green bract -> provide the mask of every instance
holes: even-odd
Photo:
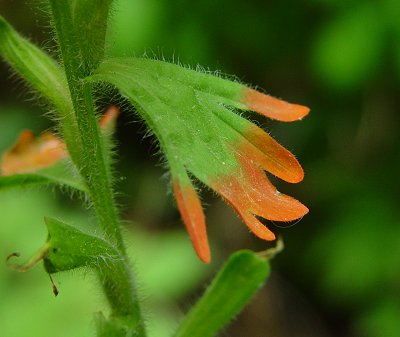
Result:
[[[223,122],[214,112],[215,108],[219,110],[225,109],[215,97],[224,94],[224,101],[228,102],[230,97],[240,97],[240,84],[204,74],[159,61],[127,58],[113,59],[104,62],[90,79],[105,81],[111,83],[121,90],[122,94],[130,99],[140,114],[156,135],[168,160],[172,175],[186,180],[186,169],[191,170],[201,181],[206,181],[210,176],[214,176],[235,168],[237,162],[229,152],[222,139],[231,138],[234,131]],[[210,156],[216,160],[208,160]],[[190,77],[194,78],[191,83]],[[222,161],[223,166],[219,165]]]
[[[308,108],[287,103],[262,94],[239,83],[221,78],[214,75],[195,71],[161,61],[137,58],[115,58],[104,61],[96,71],[86,80],[108,82],[117,87],[124,96],[128,98],[159,140],[161,149],[165,155],[171,172],[173,187],[178,206],[196,251],[202,261],[210,262],[210,255],[202,207],[192,182],[190,174],[221,195],[236,211],[252,232],[259,237],[266,240],[273,240],[276,236],[253,215],[276,221],[290,221],[298,219],[308,212],[307,208],[297,201],[278,192],[264,174],[263,169],[289,182],[296,183],[303,179],[303,170],[293,155],[280,145],[261,129],[237,113],[232,109],[253,110],[272,118],[288,121],[300,119],[308,113]]]

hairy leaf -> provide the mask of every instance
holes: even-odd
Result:
[[[0,16],[0,54],[21,77],[31,86],[50,101],[57,109],[57,113],[68,113],[73,109],[65,76],[62,70],[56,62],[40,49],[32,43],[18,34],[6,21],[3,17]]]

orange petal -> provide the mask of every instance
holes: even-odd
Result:
[[[304,179],[304,172],[301,166],[293,154],[278,143],[269,135],[260,128],[252,124],[243,135],[251,144],[246,145],[244,142],[239,148],[243,155],[259,163],[264,169],[287,182],[297,183]]]
[[[287,122],[299,120],[306,116],[309,113],[310,109],[304,106],[289,103],[278,99],[268,95],[263,94],[257,91],[252,89],[246,88],[243,93],[243,99],[244,103],[249,110],[255,111],[269,118]]]
[[[65,145],[59,138],[48,132],[44,133],[36,138],[34,136],[32,132],[28,130],[21,131],[21,133],[15,145],[12,146],[3,156],[1,166],[2,175],[8,175],[33,172],[40,169],[50,166],[67,156]]]
[[[207,237],[205,220],[200,201],[194,188],[190,183],[182,186],[179,180],[175,179],[173,183],[173,187],[175,196],[179,210],[190,237],[193,245],[197,254],[202,261],[206,263],[210,263],[211,256]]]

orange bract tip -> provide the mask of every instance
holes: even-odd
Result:
[[[241,216],[242,219],[248,227],[252,233],[253,233],[258,237],[264,240],[268,241],[272,241],[276,239],[275,234],[271,231],[258,220],[254,215],[249,213],[249,214],[244,217]]]
[[[253,89],[245,88],[243,95],[243,102],[249,110],[255,111],[267,117],[281,121],[291,122],[292,121],[300,120],[308,114],[310,110],[308,107],[303,106],[286,102],[265,94],[259,92]]]
[[[115,106],[110,106],[103,115],[100,120],[99,124],[102,129],[110,127],[114,127],[116,120],[120,112],[119,108]]]
[[[248,142],[244,141],[237,146],[245,156],[253,160],[263,167],[267,171],[284,180],[291,183],[297,183],[304,179],[304,172],[301,166],[293,154],[278,143],[268,134],[258,127],[252,124],[245,132],[244,136]]]
[[[240,166],[239,172],[216,179],[210,183],[211,187],[223,197],[227,203],[231,205],[248,227],[256,236],[269,241],[275,239],[275,235],[254,216],[256,215],[268,220],[289,222],[301,218],[308,212],[308,208],[293,198],[278,192],[268,179],[263,170],[258,164],[238,151],[237,156]]]
[[[195,250],[200,259],[205,263],[209,263],[211,259],[210,249],[208,242],[204,215],[200,201],[194,188],[190,183],[186,184],[183,186],[177,178],[173,183],[173,187],[176,200],[181,215],[190,237]]]
[[[32,132],[28,130],[21,131],[21,133],[17,141],[9,150],[5,152],[2,158],[1,167],[2,175],[9,175],[33,172],[40,169],[53,165],[63,158],[67,157],[67,152],[64,143],[59,138],[48,132],[43,133],[40,137],[35,138]]]

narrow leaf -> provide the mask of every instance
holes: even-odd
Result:
[[[67,187],[84,192],[88,192],[78,173],[74,171],[72,163],[68,160],[62,160],[53,166],[30,173],[24,173],[5,176],[0,175],[0,191],[15,188],[23,188],[39,186],[54,185],[65,187]]]
[[[52,103],[57,108],[58,112],[66,113],[72,111],[72,106],[66,80],[63,72],[53,59],[36,46],[18,34],[4,18],[0,16],[0,54],[11,67],[31,86]]]
[[[270,271],[269,263],[250,251],[239,251],[231,256],[212,282],[201,299],[195,305],[184,319],[173,337],[212,337],[225,326],[240,312],[266,280]]]

